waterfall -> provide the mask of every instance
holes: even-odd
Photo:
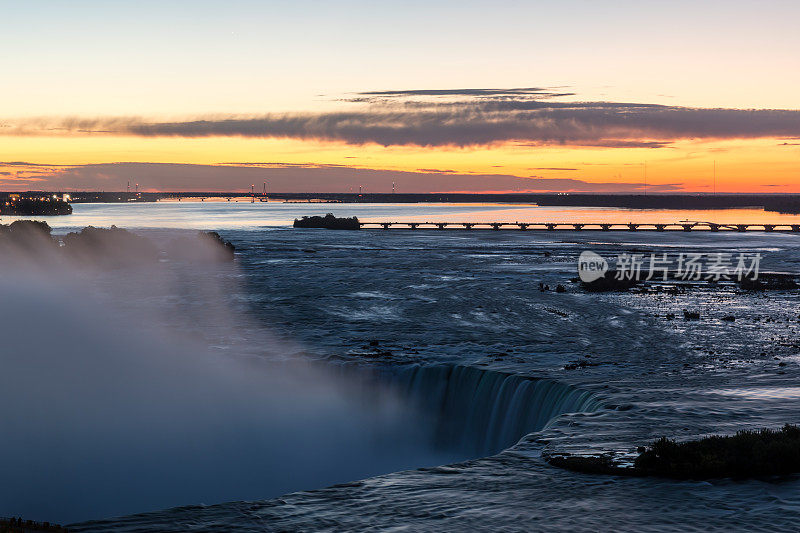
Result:
[[[459,365],[437,365],[433,366],[413,366],[385,371],[382,375],[399,389],[400,394],[416,405],[434,429],[435,444],[441,447],[462,449],[478,456],[492,455],[515,444],[524,435],[545,428],[552,419],[565,413],[597,410],[601,402],[591,393],[551,379],[541,379]]]

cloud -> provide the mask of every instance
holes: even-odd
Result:
[[[55,164],[35,163],[23,161],[0,161],[0,167],[48,167],[46,168],[65,167],[70,165]]]
[[[176,121],[155,121],[139,117],[45,118],[6,121],[12,126],[0,130],[1,135],[47,135],[68,134],[198,138],[220,136],[234,136],[254,138],[285,138],[364,145],[437,147],[441,146],[470,147],[512,142],[527,146],[563,145],[605,148],[663,148],[678,140],[693,139],[743,139],[800,136],[800,111],[788,109],[727,109],[695,108],[644,103],[614,102],[568,102],[551,100],[556,94],[542,88],[515,89],[425,89],[398,91],[375,91],[360,93],[364,98],[385,98],[346,112],[292,113],[251,116],[232,115],[199,117]],[[454,96],[456,101],[442,101],[436,96]]]
[[[663,148],[668,147],[673,143],[670,141],[648,141],[628,140],[606,139],[598,139],[596,140],[586,140],[579,143],[574,143],[586,147],[611,148]],[[524,143],[516,142],[517,146],[524,146],[537,147],[552,144],[552,142],[542,141]],[[559,144],[568,144],[565,142]]]
[[[340,164],[320,163],[315,163],[311,162],[301,163],[275,162],[223,162],[218,165],[229,166],[258,167],[269,168],[354,168],[350,166]]]
[[[423,89],[367,91],[355,93],[358,97],[349,101],[374,101],[378,99],[420,97],[465,97],[499,99],[533,99],[550,98],[575,95],[570,92],[555,92],[551,88],[529,87],[527,88],[472,88],[450,89]]]
[[[391,192],[393,182],[398,192],[417,193],[460,191],[485,192],[501,191],[518,192],[631,192],[644,190],[644,184],[636,182],[616,183],[592,183],[578,179],[553,179],[533,177],[520,177],[503,174],[459,174],[437,171],[399,171],[349,167],[312,165],[306,166],[292,164],[268,167],[119,162],[121,163],[83,165],[55,171],[46,180],[46,184],[38,187],[50,190],[80,189],[85,190],[124,190],[128,180],[135,179],[144,190],[179,191],[249,191],[251,184],[267,181],[269,192],[344,192],[357,191],[360,185],[365,192]],[[648,185],[647,190],[651,192],[681,191],[680,183],[663,185]]]
[[[425,168],[420,168],[416,169],[417,172],[426,173],[442,173],[451,174],[456,172],[455,170],[449,169],[445,169]]]

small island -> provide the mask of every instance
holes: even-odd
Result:
[[[646,447],[641,447],[632,467],[617,465],[610,455],[590,456],[550,456],[545,458],[551,465],[582,473],[633,476],[653,476],[684,480],[700,480],[724,478],[748,479],[795,474],[800,472],[800,426],[787,424],[780,429],[743,430],[733,435],[715,435],[683,442],[679,442],[663,437]]]
[[[324,217],[318,216],[305,216],[300,219],[295,219],[292,227],[299,228],[318,228],[340,230],[357,230],[361,229],[361,224],[357,217],[337,217],[328,212]]]

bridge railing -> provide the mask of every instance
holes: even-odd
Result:
[[[476,229],[538,231],[682,231],[686,232],[695,231],[729,231],[742,232],[746,231],[787,232],[800,232],[800,223],[795,224],[789,223],[750,223],[744,224],[720,223],[696,221],[685,221],[666,223],[634,222],[622,223],[596,222],[475,222],[425,221],[363,221],[359,223],[363,229],[406,229],[469,230]]]

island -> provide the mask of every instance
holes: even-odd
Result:
[[[324,217],[318,216],[305,216],[300,219],[295,219],[292,227],[299,228],[317,228],[341,230],[356,230],[361,229],[361,224],[357,217],[337,217],[328,212]]]

